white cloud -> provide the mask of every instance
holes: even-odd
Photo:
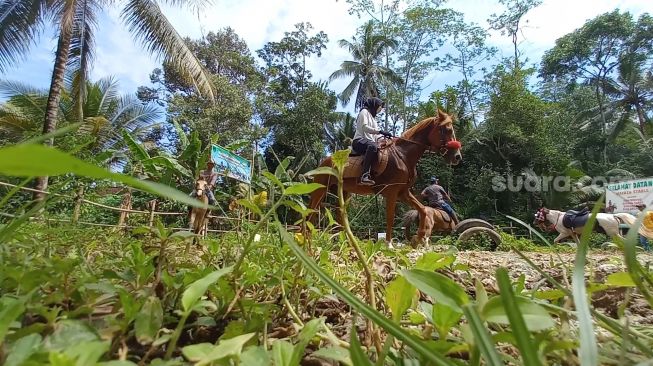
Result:
[[[309,60],[308,65],[315,78],[325,80],[348,56],[347,52],[336,45],[337,40],[353,36],[357,27],[365,21],[348,14],[348,4],[343,0],[215,0],[213,5],[203,10],[198,14],[165,6],[164,12],[182,36],[197,38],[206,33],[231,26],[248,44],[253,52],[269,41],[279,40],[285,31],[292,31],[297,22],[311,22],[316,31],[325,31],[329,37],[328,49],[323,52],[322,57]],[[544,51],[554,45],[555,39],[581,26],[587,20],[618,7],[638,15],[646,10],[646,0],[545,0],[543,4],[526,15],[527,25],[524,30],[525,41],[519,46],[532,62],[537,62]],[[135,42],[119,18],[119,10],[112,10],[101,18],[98,34],[95,66],[92,75],[95,79],[112,74],[119,78],[123,92],[134,92],[137,86],[149,83],[149,72],[160,63]],[[50,77],[35,76],[35,70],[45,73],[51,73],[54,43],[48,36],[35,49],[29,61],[3,76],[20,75],[27,82],[33,82],[42,87],[46,87]],[[487,28],[486,19],[494,12],[501,12],[501,6],[495,0],[450,0],[447,5],[464,13],[467,21],[474,21]],[[455,73],[439,73],[431,76],[426,82],[432,82],[430,89],[441,88],[458,77]],[[493,31],[489,44],[499,47],[505,56],[512,54],[510,39]],[[340,91],[346,86],[346,80],[337,80],[330,85],[333,90]]]

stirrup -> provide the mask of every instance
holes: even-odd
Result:
[[[366,173],[362,175],[359,182],[362,185],[366,185],[371,186],[375,185],[375,181],[371,179],[370,174],[368,173]]]

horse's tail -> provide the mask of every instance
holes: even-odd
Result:
[[[409,210],[403,215],[402,222],[402,226],[404,226],[405,230],[406,239],[409,240],[410,238],[410,229],[414,223],[416,223],[419,219],[419,212],[416,210]]]
[[[613,215],[619,220],[629,226],[632,226],[636,221],[636,217],[631,214],[627,213],[617,213]]]

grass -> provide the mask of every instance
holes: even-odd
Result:
[[[262,176],[273,200],[261,203],[245,197],[240,204],[261,218],[258,224],[245,226],[242,233],[200,240],[200,246],[190,246],[191,234],[174,233],[163,225],[124,232],[57,225],[49,226],[25,220],[37,207],[0,229],[0,312],[0,361],[7,365],[261,365],[294,366],[318,357],[346,364],[406,365],[555,364],[639,364],[653,357],[653,330],[650,319],[652,274],[635,247],[634,235],[600,258],[624,258],[614,273],[596,265],[586,235],[574,260],[544,239],[540,244],[502,234],[504,253],[472,251],[459,252],[454,241],[445,238],[446,251],[391,249],[380,243],[358,239],[350,233],[336,235],[307,227],[311,235],[303,236],[288,234],[277,217],[277,208],[284,207],[305,218],[309,213],[301,198],[316,186],[280,180],[284,172]],[[487,245],[482,237],[471,247],[460,249],[477,249]],[[166,189],[163,194],[177,198],[179,193]],[[30,159],[21,170],[35,176],[29,169]],[[67,171],[64,163],[57,171]],[[93,175],[103,175],[89,167]],[[156,184],[145,188],[156,191]]]

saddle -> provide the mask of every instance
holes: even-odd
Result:
[[[441,220],[446,223],[451,223],[452,219],[451,218],[447,212],[440,208],[433,208],[440,216]]]
[[[586,208],[580,211],[576,210],[570,210],[565,213],[563,217],[563,221],[562,222],[564,227],[568,229],[573,229],[585,226],[588,220],[590,215],[590,211]]]
[[[347,164],[344,169],[343,178],[359,178],[362,174],[362,168],[364,159],[364,155],[352,152],[349,156]],[[391,144],[387,144],[387,145],[379,147],[376,163],[371,168],[373,175],[377,176],[383,173],[387,166]]]

